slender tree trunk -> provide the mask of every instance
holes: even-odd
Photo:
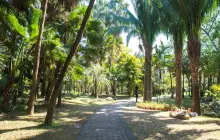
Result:
[[[204,73],[203,75],[203,91],[207,90],[206,89],[206,78]]]
[[[48,81],[47,90],[45,96],[45,102],[48,102],[49,100],[49,96],[50,98],[49,93],[50,95],[49,91],[52,85],[52,80],[50,80]]]
[[[176,73],[176,104],[179,108],[181,106],[182,98],[181,83],[181,79],[182,63],[182,41],[178,41],[178,39],[175,35],[174,37],[174,43],[175,53],[175,57]]]
[[[41,86],[41,96],[42,98],[45,97],[46,91],[46,72],[45,57],[45,52],[43,47],[42,50],[42,68],[41,77],[42,81]]]
[[[97,86],[97,82],[98,81],[94,80],[94,89],[96,98],[98,98]]]
[[[184,84],[185,86],[184,82],[185,84],[184,80],[185,81],[184,73],[182,73],[183,77],[182,84],[182,96],[183,100],[185,97],[184,96],[185,88]]]
[[[28,105],[28,115],[32,115],[34,112],[34,106],[36,90],[37,86],[38,78],[38,72],[40,60],[41,44],[41,40],[43,36],[44,26],[46,14],[48,0],[44,0],[44,2],[42,12],[43,13],[41,18],[41,22],[40,26],[39,33],[37,41],[35,48],[35,49],[34,66],[32,82],[32,86],[29,98]]]
[[[77,34],[77,36],[73,45],[69,53],[64,65],[58,78],[58,80],[56,84],[55,88],[52,94],[49,106],[47,110],[47,115],[46,115],[44,124],[49,125],[52,123],[54,111],[54,108],[56,101],[57,96],[59,92],[60,87],[61,89],[61,84],[63,80],[65,73],[72,59],[75,54],[77,49],[80,42],[85,29],[86,25],[91,13],[95,0],[90,0],[89,4],[87,9],[83,20],[80,28]]]
[[[212,74],[209,74],[208,81],[208,89],[209,91],[212,84]]]
[[[152,68],[151,70],[152,64],[152,46],[150,45],[144,44],[145,47],[145,68],[144,83],[144,101],[151,101],[152,99],[152,78],[151,80],[152,72]],[[144,41],[142,42],[144,43]]]
[[[199,115],[200,113],[200,90],[198,78],[199,74],[198,70],[199,70],[200,53],[200,43],[198,39],[199,38],[189,38],[187,43],[188,47],[188,55],[190,59],[190,64],[192,80],[192,90],[193,100],[193,104],[192,102],[193,108],[192,106],[193,111],[198,113]]]
[[[172,83],[172,73],[170,71],[170,81],[171,85],[170,86],[171,97],[173,100],[174,96],[174,93]]]

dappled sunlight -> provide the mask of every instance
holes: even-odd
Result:
[[[4,114],[0,116],[0,130],[1,136],[0,134],[0,139],[6,139],[10,140],[19,139],[55,139],[59,140],[62,139],[75,138],[82,128],[83,124],[85,123],[89,116],[91,116],[97,109],[101,107],[100,105],[93,105],[84,102],[79,99],[75,98],[77,99],[67,100],[63,100],[62,103],[61,107],[55,109],[54,122],[51,126],[47,127],[43,125],[44,119],[46,115],[46,110],[42,111],[31,116],[16,114],[17,113],[9,114]],[[102,104],[110,103],[105,100],[100,98],[99,103],[102,100]],[[94,99],[89,99],[90,101],[96,103],[98,100]],[[103,113],[108,110],[105,110],[101,111],[96,113],[104,114]],[[86,98],[82,98],[82,99],[86,100]]]
[[[138,139],[143,140],[148,139],[146,140],[165,139],[174,140],[178,139],[183,140],[189,140],[194,139],[198,140],[209,139],[216,139],[220,138],[220,130],[219,119],[213,119],[206,117],[198,117],[192,118],[189,120],[181,120],[173,118],[170,118],[169,115],[168,111],[155,111],[136,108],[135,106],[131,107],[131,105],[128,105],[128,107],[123,107],[123,117],[132,129],[134,133],[134,134]]]

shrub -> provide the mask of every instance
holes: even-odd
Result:
[[[215,84],[211,86],[211,88],[213,91],[213,93],[211,95],[217,99],[220,99],[220,84]]]
[[[202,103],[201,106],[201,111],[203,115],[213,117],[220,117],[220,101],[218,100],[214,100],[208,104]]]
[[[177,110],[176,106],[163,103],[149,102],[146,102],[142,103],[138,103],[135,105],[139,108],[147,109],[154,110],[170,111],[174,111]]]

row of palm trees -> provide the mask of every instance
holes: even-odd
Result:
[[[172,35],[175,53],[176,77],[176,104],[180,107],[182,99],[181,92],[181,80],[182,58],[182,54],[183,42],[185,35],[187,39],[187,50],[190,61],[190,65],[192,80],[192,88],[193,100],[192,107],[194,111],[200,114],[200,96],[199,92],[200,90],[198,78],[198,72],[199,66],[201,45],[200,43],[199,32],[201,28],[202,21],[208,13],[215,9],[218,6],[219,2],[218,0],[156,0],[131,0],[135,13],[133,13],[126,7],[124,7],[124,15],[113,15],[116,20],[120,23],[120,26],[112,27],[111,31],[112,30],[119,32],[128,32],[127,41],[133,36],[140,36],[145,52],[145,60],[144,93],[144,101],[151,101],[152,97],[152,56],[152,46],[156,36],[161,31],[166,33]]]

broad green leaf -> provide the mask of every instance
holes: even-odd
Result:
[[[39,28],[39,24],[41,15],[41,11],[38,9],[32,6],[31,9],[32,14],[31,12],[32,15],[31,20],[31,39],[36,38],[34,37],[38,36]]]
[[[15,31],[19,33],[19,34],[27,39],[29,39],[29,34],[26,27],[23,27],[19,22],[15,15],[11,14],[9,14],[8,17],[9,22],[11,23]]]

